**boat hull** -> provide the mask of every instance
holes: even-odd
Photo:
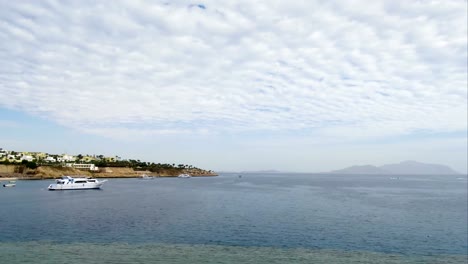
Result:
[[[107,180],[104,180],[100,181],[96,179],[86,178],[80,177],[82,178],[75,178],[68,176],[64,176],[60,179],[56,179],[56,183],[48,185],[48,190],[52,191],[59,190],[77,190],[96,189],[100,189],[102,186]]]
[[[78,187],[74,188],[72,187],[62,188],[61,186],[57,187],[49,186],[48,189],[50,191],[56,191],[73,190],[86,190],[97,189],[101,189],[101,186],[97,187]]]
[[[57,190],[80,190],[95,189],[99,189],[101,188],[103,184],[102,183],[98,184],[88,184],[84,183],[86,184],[50,184],[48,188],[48,190],[54,191]]]

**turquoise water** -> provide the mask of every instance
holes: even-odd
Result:
[[[16,188],[0,189],[1,219],[0,256],[9,263],[260,263],[467,263],[467,177],[439,176],[402,176],[398,179],[386,176],[315,175],[297,174],[249,174],[239,178],[237,174],[225,174],[214,178],[168,179],[145,180],[131,179],[112,179],[100,190],[50,192],[45,189],[51,181],[19,181]]]

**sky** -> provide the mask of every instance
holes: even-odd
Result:
[[[445,164],[460,172],[467,173],[467,58],[467,1],[348,0],[344,1],[140,1],[132,0],[102,1],[0,1],[0,146],[6,149],[21,151],[41,151],[53,153],[114,155],[153,162],[182,163],[219,171],[265,170],[269,169],[300,172],[322,172],[355,165],[396,163],[405,160]]]

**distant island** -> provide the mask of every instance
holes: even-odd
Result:
[[[189,174],[192,176],[217,176],[216,173],[210,170],[201,169],[191,165],[148,162],[131,159],[123,159],[118,156],[105,157],[104,155],[85,155],[51,154],[43,152],[22,152],[7,150],[0,148],[0,179],[5,178],[34,179],[43,179],[56,178],[65,175],[81,175],[99,178],[129,178],[140,177],[144,175],[162,177],[175,177],[181,174]]]
[[[435,164],[431,164],[414,161],[405,161],[395,164],[389,164],[381,166],[368,165],[354,166],[348,167],[343,169],[332,171],[329,173],[338,174],[364,174],[368,175],[373,174],[381,174],[400,175],[404,174],[411,175],[453,175],[460,174],[449,167],[445,165]]]

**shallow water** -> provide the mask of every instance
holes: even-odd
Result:
[[[439,176],[402,176],[397,179],[387,176],[374,176],[275,174],[270,175],[248,174],[239,178],[237,174],[224,174],[218,177],[206,178],[142,180],[136,179],[112,179],[100,190],[50,192],[45,189],[51,181],[19,181],[16,188],[0,189],[1,214],[0,253],[3,259],[8,255],[10,263],[62,263],[68,256],[78,263],[144,263],[148,262],[175,263],[238,263],[379,263],[466,263],[467,249],[467,177]]]

